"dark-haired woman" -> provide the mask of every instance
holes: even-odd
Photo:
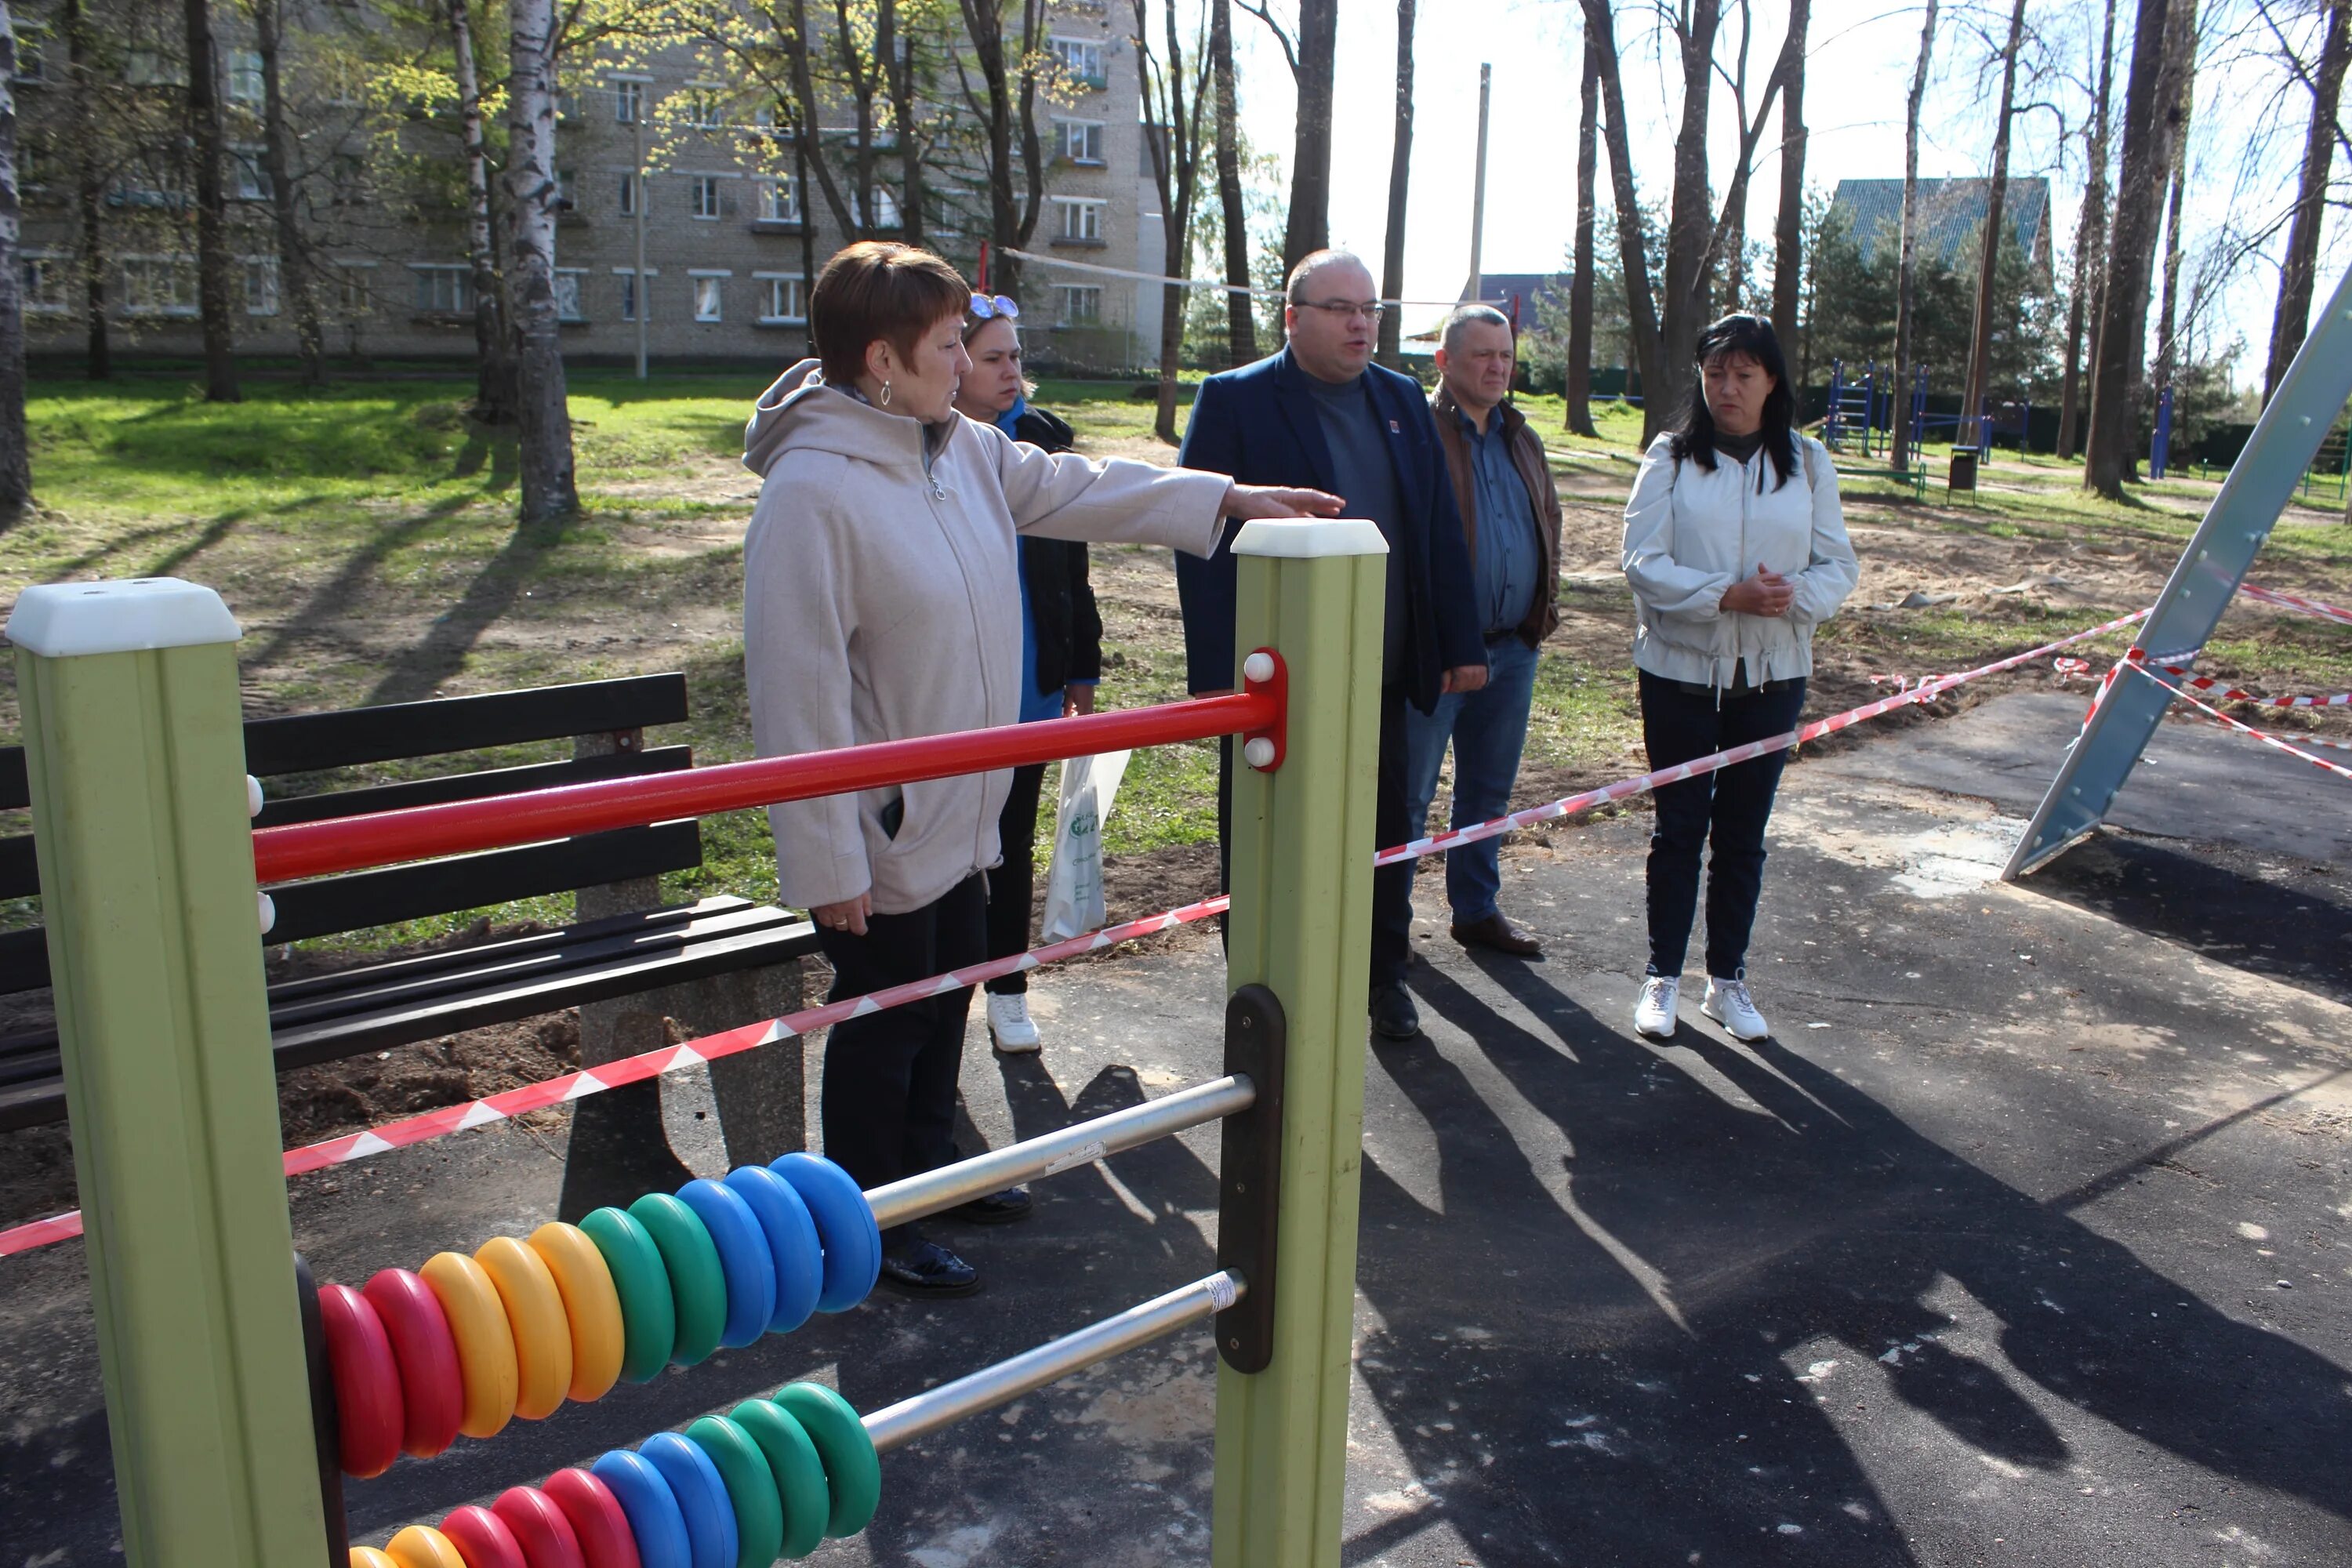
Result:
[[[1336,514],[1341,502],[1319,492],[1233,485],[1224,476],[1045,453],[954,412],[959,380],[972,368],[962,337],[971,290],[948,262],[914,246],[866,240],[836,253],[814,282],[809,314],[819,358],[795,364],[761,395],[746,430],[745,465],[763,479],[745,542],[745,658],[755,750],[768,757],[1014,723],[1021,641],[1014,542],[1020,535],[1156,542],[1206,554],[1222,540],[1223,518]],[[1012,775],[1002,770],[771,806],[782,900],[811,910],[838,1001],[977,963],[984,952],[984,874],[999,861],[998,823]],[[958,1076],[971,988],[966,985],[833,1026],[825,1047],[821,1108],[824,1151],[866,1190],[950,1163]],[[884,1235],[883,1279],[911,1294],[953,1295],[977,1289],[977,1273],[961,1257],[907,1225]],[[1016,1218],[1028,1198],[1017,1191],[966,1205],[961,1218]]]
[[[1794,729],[1811,673],[1812,630],[1834,613],[1857,583],[1857,563],[1843,524],[1835,473],[1823,447],[1794,431],[1794,404],[1782,352],[1768,321],[1740,313],[1711,324],[1697,341],[1696,385],[1678,428],[1651,444],[1626,507],[1622,564],[1637,605],[1635,656],[1648,763],[1656,771]],[[1680,981],[1706,851],[1707,984],[1701,1010],[1738,1040],[1764,1039],[1770,1031],[1745,986],[1745,958],[1760,891],[1766,828],[1786,752],[1777,752],[1655,791],[1655,818],[1647,863],[1648,963],[1634,1017],[1638,1033],[1662,1038],[1674,1033]]]

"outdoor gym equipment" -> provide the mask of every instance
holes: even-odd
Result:
[[[2135,646],[2149,663],[2191,669],[2334,423],[2352,396],[2352,271],[2346,272],[2313,326],[2156,602]],[[2136,766],[2174,695],[2170,677],[2109,682],[2038,807],[2002,875],[2011,879],[2037,868],[2095,830]]]
[[[1891,423],[1893,397],[1891,389],[1882,385],[1882,375],[1875,362],[1871,363],[1859,381],[1850,379],[1842,360],[1833,359],[1823,442],[1833,451],[1844,451],[1847,440],[1858,440],[1861,455],[1869,457],[1886,448],[1885,430]]]
[[[1218,1564],[1337,1564],[1345,1461],[1362,1098],[1382,542],[1367,521],[1252,522],[1236,538],[1244,693],[1164,707],[625,780],[256,832],[242,752],[234,618],[210,590],[165,579],[27,589],[6,627],[16,649],[42,886],[126,1561],[136,1568],[314,1568],[341,1533],[340,1468],[430,1451],[656,1366],[667,1291],[667,1361],[798,1311],[814,1268],[819,1310],[870,1286],[869,1230],[1213,1119],[1225,1118],[1218,1272],[1013,1360],[856,1418],[798,1388],[766,1403],[800,1423],[828,1485],[827,1528],[864,1523],[866,1458],[1203,1317],[1217,1315],[1218,1377],[1213,1551]],[[819,1239],[814,1258],[768,1182],[744,1173],[629,1209],[652,1253],[608,1210],[572,1235],[541,1230],[346,1289],[314,1289],[291,1247],[262,974],[251,935],[272,881],[1127,746],[1243,734],[1234,799],[1227,1075],[1192,1092],[864,1194],[802,1168],[773,1172],[802,1201]],[[515,1497],[348,1554],[355,1565],[531,1563],[521,1532],[559,1542],[568,1522],[588,1564],[625,1563],[620,1526],[647,1568],[740,1562],[746,1530],[763,1550],[771,1520],[751,1458],[767,1465],[783,1541],[804,1536],[813,1476],[786,1424],[758,1400]]]

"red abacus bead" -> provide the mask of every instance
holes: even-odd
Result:
[[[319,1289],[319,1302],[337,1409],[340,1466],[347,1474],[364,1479],[379,1475],[390,1468],[401,1451],[404,1423],[400,1372],[390,1340],[375,1309],[359,1291],[341,1284],[327,1284]]]
[[[512,1531],[498,1515],[479,1506],[468,1505],[454,1510],[441,1522],[440,1531],[456,1545],[469,1568],[531,1568]]]
[[[360,1292],[375,1310],[389,1340],[399,1371],[404,1413],[403,1449],[415,1458],[430,1458],[446,1450],[457,1437],[464,1409],[464,1393],[455,1342],[445,1313],[431,1288],[418,1275],[401,1268],[385,1268],[372,1278]]]
[[[507,1525],[520,1545],[529,1568],[587,1568],[576,1532],[559,1505],[543,1491],[534,1488],[517,1487],[505,1491],[490,1506],[493,1512]]]
[[[617,1498],[604,1482],[583,1468],[562,1468],[549,1478],[541,1489],[557,1504],[573,1528],[586,1568],[643,1568],[634,1535]]]

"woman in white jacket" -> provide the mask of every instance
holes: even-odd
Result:
[[[1225,476],[1046,453],[954,412],[959,379],[971,368],[961,333],[971,289],[948,262],[912,246],[861,241],[833,257],[815,281],[809,314],[819,358],[796,364],[762,395],[746,430],[745,465],[764,480],[745,542],[745,660],[755,747],[765,757],[1016,723],[1023,658],[1016,536],[1149,542],[1206,554],[1217,547],[1224,519],[1338,513],[1340,501],[1321,492],[1234,485]],[[770,807],[782,900],[811,910],[840,999],[975,964],[984,958],[984,874],[1000,860],[998,821],[1011,784],[1009,769]],[[867,1189],[949,1163],[970,986],[834,1026],[825,1048],[821,1111],[825,1153]],[[977,1272],[951,1251],[905,1226],[884,1236],[883,1279],[914,1294],[953,1295],[977,1289]],[[1018,1189],[965,1205],[961,1217],[986,1222],[1023,1217],[1029,1197]]]
[[[1811,635],[1855,587],[1858,566],[1842,519],[1836,476],[1824,447],[1793,430],[1795,403],[1781,351],[1769,321],[1738,313],[1708,326],[1696,345],[1699,374],[1680,427],[1651,444],[1626,506],[1622,564],[1637,605],[1635,657],[1648,763],[1657,770],[1794,729],[1811,669]],[[1647,863],[1648,963],[1634,1017],[1638,1033],[1663,1038],[1674,1033],[1679,987],[1706,847],[1707,985],[1701,1010],[1738,1039],[1763,1039],[1770,1031],[1746,988],[1744,962],[1760,891],[1766,827],[1786,752],[1780,751],[1655,791],[1655,820]]]

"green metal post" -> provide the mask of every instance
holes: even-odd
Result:
[[[5,629],[14,643],[46,926],[126,1558],[133,1568],[319,1568],[327,1541],[294,1277],[252,858],[233,617],[210,589],[169,580],[27,588]]]
[[[1216,1568],[1335,1568],[1340,1558],[1360,1169],[1385,545],[1374,523],[1360,521],[1250,522],[1238,535],[1237,664],[1257,647],[1277,651],[1287,668],[1286,757],[1270,773],[1236,761],[1233,804],[1229,985],[1266,984],[1284,1005],[1287,1026],[1272,1363],[1255,1375],[1219,1364],[1212,1555]]]

